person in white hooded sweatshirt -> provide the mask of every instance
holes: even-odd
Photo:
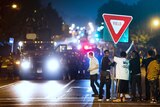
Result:
[[[98,97],[98,91],[96,87],[96,86],[99,87],[99,84],[97,80],[98,80],[99,68],[99,64],[98,59],[94,57],[94,53],[93,52],[89,52],[88,55],[89,59],[90,59],[89,63],[89,67],[88,70],[90,73],[90,85],[94,93],[94,94],[91,95],[94,97]]]

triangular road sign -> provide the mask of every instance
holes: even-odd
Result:
[[[119,41],[121,37],[129,25],[133,18],[132,16],[121,15],[109,14],[103,14],[103,18],[105,23],[107,26],[110,33],[115,44],[117,44]]]

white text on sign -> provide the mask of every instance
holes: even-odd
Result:
[[[124,24],[124,21],[122,20],[111,20],[110,22],[113,28],[115,33],[117,34],[120,30]]]

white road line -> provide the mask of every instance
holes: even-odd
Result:
[[[0,86],[0,89],[11,86],[19,82],[18,80],[17,82],[11,83],[6,85]]]
[[[58,91],[61,91],[67,87],[75,81],[76,80],[73,80],[68,83],[63,87]],[[49,96],[45,97],[45,99],[46,99],[50,98],[50,94]]]
[[[4,88],[15,85],[17,83],[21,81],[19,81],[5,85],[1,86],[0,89]],[[9,101],[12,100],[17,100],[22,98],[0,98],[0,101],[5,100]],[[61,91],[67,87],[75,81],[76,80],[73,80],[68,83],[63,87],[58,91]],[[29,99],[36,100],[46,100],[51,96],[48,95],[47,97],[43,98],[31,98]]]
[[[86,87],[74,86],[75,87],[70,87],[67,91],[67,93],[71,92],[73,88],[85,89],[89,89],[91,87]]]
[[[76,80],[73,80],[71,81],[62,88],[62,90],[67,87],[75,81]]]
[[[86,101],[87,97],[90,97],[88,93],[87,96],[86,94],[83,100],[84,101]]]
[[[87,96],[84,96],[84,97],[78,97],[78,98],[77,97],[65,97],[67,95],[67,93],[71,92],[73,88],[82,88],[82,89],[89,89],[90,87],[80,87],[80,86],[74,86],[69,88],[66,92],[65,94],[63,94],[61,97],[59,97],[60,100],[68,100],[68,99],[74,99],[75,100],[75,99],[81,99],[82,100],[86,99]],[[64,97],[65,97],[65,98]],[[92,100],[91,101],[92,101]]]

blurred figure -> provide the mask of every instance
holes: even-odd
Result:
[[[8,57],[3,57],[1,67],[2,78],[6,80],[9,79],[15,79],[13,78],[14,64],[13,59],[7,56]]]
[[[89,59],[90,59],[89,63],[89,67],[88,71],[90,72],[90,84],[94,93],[95,94],[92,94],[93,97],[97,97],[98,96],[98,92],[96,87],[97,86],[98,88],[99,86],[99,84],[97,80],[98,80],[98,76],[99,72],[98,74],[99,68],[99,64],[97,58],[94,57],[94,53],[93,52],[89,52],[88,55]],[[95,85],[96,83],[96,86]]]
[[[64,52],[63,58],[62,56],[60,63],[61,61],[62,68],[62,72],[63,80],[69,79],[70,81],[71,77],[69,73],[69,67],[68,69],[69,65],[68,67],[69,61],[68,62],[68,57]]]
[[[14,81],[14,76],[15,68],[14,70],[15,66],[14,68],[15,64],[14,66],[14,60],[12,56],[9,56],[8,58],[7,71],[8,75],[8,79],[13,79]]]
[[[2,57],[0,55],[0,81],[2,78],[2,70],[1,69],[3,61],[2,62]]]
[[[145,78],[145,84],[146,96],[145,100],[148,101],[150,98],[150,89],[149,82],[147,78],[147,69],[150,62],[154,60],[154,56],[155,54],[153,50],[149,50],[147,53],[147,58],[142,61],[142,66],[146,67],[145,68],[146,73]]]
[[[140,57],[138,53],[139,52],[133,51],[131,55],[130,66],[129,66],[131,77],[131,89],[132,97],[132,101],[136,101],[136,87],[138,89],[139,99],[140,100],[141,100],[142,94],[141,80],[141,76],[140,63]]]
[[[157,99],[158,91],[157,92],[158,88],[158,84],[160,72],[160,55],[156,55],[156,56],[155,60],[151,61],[149,65],[148,64],[147,73],[147,78],[149,82],[151,95],[150,100],[151,100],[150,103],[157,103]]]

